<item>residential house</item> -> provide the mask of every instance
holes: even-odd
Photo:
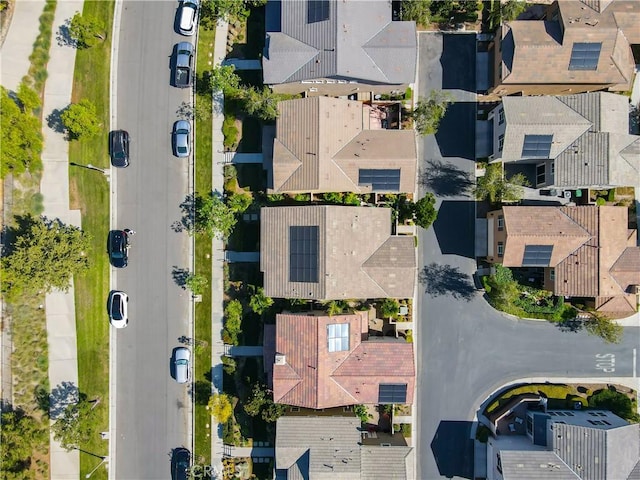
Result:
[[[278,298],[294,298],[322,300],[381,298],[412,298],[414,290],[416,271],[416,254],[413,236],[392,235],[392,209],[384,208],[327,205],[267,207],[261,209],[260,269],[264,274],[264,288],[266,296]]]
[[[487,479],[492,480],[537,480],[541,479],[566,480],[634,480],[640,472],[640,428],[638,424],[630,424],[610,411],[600,410],[526,410],[522,416],[512,415],[510,419],[510,429],[490,439],[487,444]]]
[[[355,313],[329,316],[322,312],[312,312],[300,314],[286,313],[276,315],[275,350],[268,359],[265,351],[265,362],[272,365],[272,381],[273,399],[277,403],[306,408],[321,409],[359,404],[412,404],[415,384],[415,374],[413,344],[393,337],[368,337],[368,311],[360,311]]]
[[[508,173],[523,172],[533,187],[587,188],[591,187],[598,188],[633,185],[640,174],[640,136],[629,134],[629,105],[627,97],[607,92],[597,92],[564,96],[504,97],[502,103],[490,112],[489,117],[491,135],[493,139],[493,155],[489,158],[503,161]]]
[[[393,91],[403,91],[415,80],[417,51],[417,36],[415,23],[408,21],[392,21],[392,1],[336,0],[269,0],[266,7],[266,39],[262,62],[264,82],[278,92],[341,95],[353,94],[359,92],[387,93]]]
[[[592,206],[505,206],[499,210],[489,212],[487,216],[488,224],[487,261],[507,267],[527,268],[530,276],[535,277],[537,271],[541,275],[543,288],[557,295],[582,299],[584,304],[613,317],[626,317],[636,312],[636,292],[640,283],[640,247],[636,246],[637,230],[628,229],[628,208],[621,206]]]
[[[308,98],[283,101],[278,104],[279,115],[276,126],[276,137],[273,143],[273,158],[269,176],[269,192],[294,193],[350,192],[363,193],[377,192],[384,193],[415,192],[417,153],[414,130],[388,129],[392,106],[367,105],[357,101],[322,96]]]
[[[305,417],[283,416],[278,419],[276,425],[275,468],[276,480],[292,480],[297,479],[320,480],[412,480],[416,478],[414,469],[415,453],[413,448],[405,445],[391,445],[375,440],[363,441],[360,420],[355,417]]]
[[[535,95],[580,93],[599,90],[630,91],[634,73],[634,61],[631,45],[640,45],[640,2],[633,0],[562,0],[550,4],[542,20],[519,20],[503,23],[490,50],[494,60],[494,66],[491,93],[503,96],[516,94]]]

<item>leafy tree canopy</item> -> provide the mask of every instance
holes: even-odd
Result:
[[[54,438],[58,441],[64,449],[68,451],[75,448],[80,448],[87,443],[97,434],[98,422],[97,412],[95,409],[95,402],[90,402],[87,398],[85,394],[80,393],[78,401],[67,406],[62,416],[56,420],[51,427],[54,434]]]
[[[205,234],[212,238],[216,237],[224,239],[228,238],[236,224],[237,220],[233,210],[228,206],[224,202],[220,195],[213,192],[205,196],[196,195],[195,200],[195,217],[192,232]]]
[[[84,271],[89,267],[88,253],[90,249],[89,238],[77,227],[63,224],[58,220],[26,216],[18,218],[18,226],[10,231],[10,242],[7,247],[8,253],[0,260],[4,274],[2,278],[2,291],[11,296],[41,292],[48,292],[54,288],[65,290],[69,287],[71,277]]]
[[[599,409],[608,410],[626,420],[634,422],[638,422],[640,418],[634,408],[634,406],[631,400],[628,396],[613,389],[604,389],[592,395],[588,401],[590,407]]]
[[[69,34],[79,48],[88,48],[105,39],[105,25],[99,18],[88,15],[83,15],[79,12],[76,12],[69,25]]]
[[[401,18],[405,21],[414,21],[419,25],[428,25],[430,20],[430,14],[431,0],[403,0],[401,4]]]
[[[266,311],[273,305],[274,301],[271,297],[266,296],[262,287],[257,287],[255,294],[251,296],[250,303],[250,307],[256,314],[261,315]]]
[[[624,331],[623,327],[611,319],[599,312],[594,311],[589,313],[590,317],[584,321],[585,330],[592,335],[598,336],[608,343],[619,343],[622,339]]]
[[[228,95],[237,91],[240,87],[240,77],[235,72],[235,66],[231,65],[220,65],[212,69],[209,73],[208,79],[209,87],[213,92],[218,91],[222,91]]]
[[[381,304],[379,308],[380,314],[383,318],[389,318],[394,317],[398,314],[399,310],[399,302],[395,299],[390,298],[386,298]]]
[[[448,93],[436,90],[432,90],[427,97],[422,97],[417,101],[414,110],[408,114],[414,121],[416,131],[423,136],[436,133],[438,129],[441,120],[444,116],[449,105],[453,100],[452,96]]]
[[[21,411],[9,411],[2,414],[2,427],[0,430],[0,435],[2,450],[1,462],[4,473],[7,474],[7,478],[14,478],[9,475],[15,475],[15,478],[27,478],[22,476],[24,472],[30,468],[31,460],[35,445],[44,441],[47,436],[46,432],[33,417],[27,415]]]
[[[424,196],[416,202],[414,206],[414,219],[416,224],[424,229],[428,229],[436,219],[438,214],[434,204],[436,200],[433,194],[428,191]]]
[[[193,273],[189,273],[189,274],[185,280],[185,286],[195,295],[201,295],[208,284],[208,281],[206,277],[202,275]]]
[[[246,88],[242,90],[241,96],[245,111],[250,115],[258,118],[264,121],[270,121],[275,120],[278,116],[278,110],[277,106],[279,101],[289,98],[289,96],[273,92],[270,88],[265,86],[262,90],[255,87]]]
[[[492,203],[510,202],[514,202],[522,199],[524,192],[523,186],[528,186],[528,182],[525,176],[521,173],[516,174],[508,179],[504,179],[501,162],[493,164],[489,164],[486,168],[484,176],[478,178],[474,192],[476,199],[481,201],[488,200]]]
[[[71,104],[63,111],[60,117],[63,124],[67,130],[70,138],[75,139],[86,136],[87,137],[97,135],[101,130],[101,125],[95,105],[89,99],[82,99],[79,103]]]
[[[26,171],[35,172],[41,170],[42,166],[40,156],[43,146],[40,121],[32,112],[40,106],[40,101],[35,91],[22,82],[15,98],[11,98],[8,91],[4,87],[0,87],[1,91],[0,106],[0,146],[0,177],[5,178],[8,174],[19,175]]]
[[[231,416],[233,412],[233,408],[229,398],[226,394],[222,393],[216,393],[209,398],[208,407],[212,416],[213,416],[218,423],[225,423]]]

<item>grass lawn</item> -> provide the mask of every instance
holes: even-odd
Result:
[[[195,314],[195,336],[197,341],[206,342],[206,346],[200,348],[195,356],[194,373],[194,381],[202,382],[211,390],[211,308],[211,288],[208,284],[202,295],[202,302],[196,303]],[[195,159],[196,168],[195,183],[195,191],[204,194],[211,191],[212,161],[212,141],[211,134],[212,124],[211,119],[199,119],[196,126]],[[194,409],[195,443],[194,457],[199,464],[211,464],[211,444],[210,429],[205,426],[212,423],[210,415],[205,405],[197,402]],[[195,241],[195,272],[211,279],[211,239],[204,235],[197,235]],[[199,32],[197,52],[197,71],[201,73],[211,68],[209,53],[213,51],[215,32],[201,28]],[[211,104],[210,96],[198,95],[196,101]]]
[[[91,253],[92,267],[87,273],[75,278],[75,296],[79,389],[91,399],[101,398],[97,408],[99,420],[96,432],[108,430],[109,378],[109,325],[105,309],[105,304],[109,289],[109,264],[105,249],[109,225],[109,185],[105,177],[96,171],[70,166],[70,203],[72,209],[80,209],[82,213],[82,229],[91,236],[92,249]],[[91,48],[77,51],[72,98],[73,103],[86,98],[94,103],[103,125],[103,133],[92,138],[71,142],[69,153],[69,161],[84,165],[90,163],[105,169],[109,164],[108,154],[109,102],[111,30],[114,1],[86,1],[82,14],[94,16],[102,20],[106,26],[107,35],[105,41]],[[108,455],[108,443],[97,435],[82,449],[99,455]],[[89,473],[100,460],[90,455],[80,455],[81,477]],[[91,477],[95,479],[107,479],[106,468],[99,468]]]
[[[521,386],[508,390],[495,399],[485,410],[485,415],[488,415],[509,401],[512,397],[526,393],[543,393],[549,399],[548,408],[570,408],[567,404],[567,400],[582,402],[585,408],[588,404],[586,396],[578,391],[577,387],[571,385],[557,384],[533,384]]]

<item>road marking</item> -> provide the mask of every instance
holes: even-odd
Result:
[[[605,373],[611,373],[615,372],[615,354],[611,353],[605,353],[603,354],[595,354],[596,359],[596,363],[595,368],[601,370]]]
[[[637,361],[637,351],[635,347],[633,350],[633,376],[634,378],[637,377],[637,369],[636,365]]]

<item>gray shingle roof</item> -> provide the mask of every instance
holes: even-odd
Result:
[[[365,82],[383,84],[400,84],[413,82],[415,75],[417,48],[416,26],[414,22],[391,22],[391,3],[384,1],[373,2],[358,0],[342,1],[330,0],[328,20],[312,23],[307,22],[307,2],[292,0],[284,0],[280,2],[269,2],[266,9],[280,9],[281,21],[276,32],[267,31],[263,65],[264,80],[266,84],[288,83],[320,78],[353,79]],[[268,17],[275,15],[272,11],[267,13]]]
[[[500,454],[503,477],[504,480],[575,480],[580,478],[574,473],[559,459],[557,455],[550,451],[531,451],[509,450],[502,450]]]
[[[261,270],[264,274],[265,295],[278,298],[301,298],[322,300],[358,298],[408,298],[413,295],[416,267],[414,238],[410,236],[391,237],[391,209],[381,208],[341,206],[317,206],[268,207],[261,209]],[[289,226],[319,226],[318,282],[290,282],[290,275]]]
[[[276,421],[276,446],[275,450],[278,478],[293,480],[303,479],[308,480],[413,480],[415,476],[413,471],[414,449],[406,446],[392,446],[388,447],[367,445],[361,445],[360,420],[355,417],[321,417],[283,416]]]
[[[525,135],[554,135],[549,158],[555,159],[555,172],[554,185],[561,187],[576,187],[622,185],[629,185],[629,179],[640,174],[640,137],[629,134],[628,99],[624,96],[603,92],[597,92],[566,96],[518,97],[503,97],[506,126],[502,160],[507,162],[521,160]]]

